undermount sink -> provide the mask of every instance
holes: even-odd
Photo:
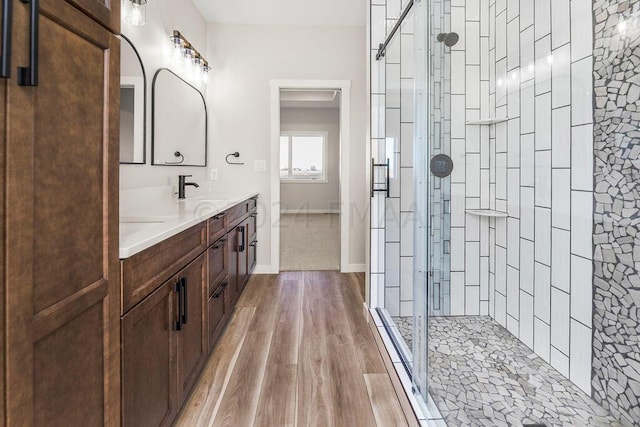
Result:
[[[201,197],[197,199],[202,202],[220,202],[228,200],[228,198],[220,197]]]
[[[175,216],[125,216],[120,218],[120,224],[127,223],[133,224],[142,223],[161,223],[169,221],[178,218]]]
[[[138,232],[157,225],[162,223],[162,221],[157,221],[155,222],[120,222],[120,236],[124,236],[136,233]]]

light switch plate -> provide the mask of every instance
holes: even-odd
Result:
[[[259,172],[263,172],[267,170],[267,164],[266,160],[255,160],[255,171]]]
[[[218,170],[216,169],[210,169],[209,172],[209,179],[212,180],[217,180],[218,178]]]

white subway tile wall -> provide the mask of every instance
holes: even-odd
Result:
[[[464,44],[453,46],[451,57],[451,112],[452,154],[457,170],[452,177],[451,198],[452,234],[451,248],[452,274],[451,314],[461,315],[490,314],[523,342],[584,390],[590,394],[591,319],[593,176],[592,46],[591,1],[585,0],[487,1],[453,2],[451,30],[463,35]],[[465,220],[465,210],[475,206],[478,196],[481,207],[509,212],[508,219],[481,218],[476,224]],[[479,142],[469,137],[479,126],[463,126],[470,116],[481,119],[508,117],[508,121],[481,130]],[[483,82],[487,84],[488,92],[481,90]]]

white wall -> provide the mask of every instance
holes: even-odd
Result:
[[[290,211],[328,212],[339,207],[340,197],[339,181],[340,139],[340,110],[333,108],[281,108],[281,132],[299,132],[314,131],[327,133],[327,152],[326,169],[327,183],[281,183],[281,210]]]
[[[170,49],[169,37],[174,29],[181,31],[197,50],[203,53],[207,51],[207,26],[205,20],[191,1],[159,0],[147,2],[147,25],[140,27],[133,26],[122,20],[122,33],[130,39],[138,51],[144,65],[147,79],[147,116],[146,155],[147,163],[143,165],[120,165],[120,190],[154,186],[171,185],[177,185],[177,174],[192,174],[195,181],[201,183],[206,182],[207,174],[207,169],[198,167],[177,167],[151,166],[151,105],[152,82],[155,72],[160,68],[168,68],[199,88],[206,97],[206,88],[202,83],[191,81],[169,53]]]
[[[207,93],[210,123],[210,164],[219,171],[219,180],[211,182],[218,188],[250,188],[260,192],[257,261],[259,271],[268,271],[271,263],[270,245],[271,205],[280,201],[271,199],[269,173],[254,171],[254,160],[270,160],[270,80],[281,79],[351,80],[352,84],[351,93],[351,165],[349,169],[351,202],[345,209],[349,212],[350,264],[362,267],[365,262],[366,216],[368,193],[365,182],[367,161],[365,136],[367,121],[365,75],[365,27],[311,27],[210,24],[208,28],[208,57],[213,68]],[[242,155],[238,160],[247,163],[242,166],[232,166],[225,163],[225,155],[237,151]]]

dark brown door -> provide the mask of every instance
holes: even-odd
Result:
[[[208,351],[211,352],[228,318],[229,311],[228,290],[228,281],[224,279],[209,299],[208,304]]]
[[[208,248],[209,266],[209,289],[208,296],[211,296],[228,274],[228,237],[224,237]]]
[[[104,26],[110,29],[115,33],[119,33],[120,29],[120,8],[121,0],[66,0],[71,4],[75,6]]]
[[[197,378],[207,353],[207,338],[205,330],[205,316],[204,307],[207,300],[208,278],[206,266],[207,257],[205,252],[180,272],[177,277],[182,287],[182,296],[184,303],[181,315],[182,319],[181,331],[177,331],[178,380],[180,403],[186,398]]]
[[[249,219],[246,219],[238,226],[237,230],[240,247],[238,251],[238,289],[241,293],[248,279],[248,258],[249,236]]]
[[[128,427],[169,425],[177,411],[177,371],[175,351],[176,347],[176,324],[178,320],[176,280],[170,280],[123,317],[122,324],[122,381],[123,403],[123,426]]]
[[[41,0],[39,12],[39,53],[36,58],[29,58],[30,3],[13,2],[12,75],[6,90],[6,178],[4,255],[6,366],[6,422],[8,426],[37,425],[118,425],[120,414],[120,396],[118,222],[119,41],[112,33],[66,1]],[[30,59],[37,59],[39,78],[37,87],[18,85],[16,67],[30,66]],[[120,1],[110,1],[115,13]]]
[[[236,227],[227,234],[228,240],[228,283],[227,291],[229,295],[230,308],[232,309],[237,301],[238,295],[238,260],[240,237]]]

